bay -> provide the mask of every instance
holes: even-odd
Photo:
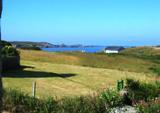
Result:
[[[92,53],[99,52],[103,51],[105,47],[103,46],[96,46],[92,47],[61,47],[47,48],[42,48],[43,51],[52,52],[69,52],[76,51],[83,52]]]

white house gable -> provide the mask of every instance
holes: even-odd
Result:
[[[107,53],[118,53],[123,50],[124,50],[124,47],[118,46],[109,46],[105,48],[104,52]]]

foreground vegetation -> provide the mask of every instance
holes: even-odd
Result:
[[[39,99],[31,97],[21,92],[14,90],[9,90],[5,91],[3,101],[4,99],[4,104],[3,109],[14,113],[109,113],[116,107],[121,107],[127,104],[126,102],[127,100],[121,96],[120,95],[115,89],[108,89],[103,91],[103,92],[96,95],[80,96],[71,97],[67,97],[60,99],[53,98]],[[159,82],[146,84],[147,83],[141,83],[141,82],[130,79],[128,79],[126,83],[127,88],[128,86],[129,95],[133,95],[134,93],[134,97],[132,96],[128,96],[128,98],[135,103],[130,104],[136,106],[137,110],[137,112],[142,113],[150,113],[154,111],[154,113],[159,113],[160,109],[159,102],[158,104],[158,99],[160,92],[160,84]],[[138,88],[141,89],[137,91],[133,88]],[[138,102],[142,101],[146,104],[144,104]],[[144,98],[144,95],[147,91],[148,92],[145,96]]]

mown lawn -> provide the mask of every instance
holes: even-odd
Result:
[[[37,83],[37,95],[38,97],[51,96],[55,96],[59,97],[63,96],[84,95],[97,92],[103,90],[104,88],[112,86],[113,88],[115,85],[117,80],[122,79],[129,77],[142,80],[148,82],[146,81],[154,80],[154,78],[150,77],[148,75],[141,73],[114,70],[110,69],[95,68],[89,67],[85,67],[72,65],[60,64],[56,64],[44,62],[32,61],[22,61],[21,64],[26,67],[23,68],[23,70],[11,71],[4,74],[3,82],[4,88],[14,88],[19,89],[31,95],[32,89],[32,82],[36,81]]]

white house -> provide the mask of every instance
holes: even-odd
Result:
[[[109,46],[105,48],[104,52],[107,53],[118,53],[126,48],[122,47],[123,46]]]

